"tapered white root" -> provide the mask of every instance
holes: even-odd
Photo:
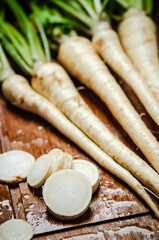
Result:
[[[144,199],[144,200],[153,211],[159,219],[159,211],[155,204],[146,192],[140,183],[126,170],[118,164],[111,158],[107,155],[82,132],[71,123],[57,108],[43,97],[36,93],[30,86],[26,79],[19,75],[15,75],[8,78],[3,82],[2,87],[2,91],[4,95],[10,102],[18,107],[37,114],[39,115],[49,122],[67,137],[75,143],[82,149],[102,166],[113,174],[118,177],[129,185],[140,197]]]
[[[93,113],[86,104],[78,92],[73,83],[67,74],[64,70],[59,64],[55,63],[47,63],[42,66],[37,70],[32,79],[32,85],[35,90],[39,93],[47,98],[55,105],[76,125],[98,145],[110,156],[114,159],[121,165],[133,174],[137,178],[146,186],[152,190],[155,194],[159,196],[159,175],[144,161],[128,148],[120,141],[116,138],[113,135],[97,117]]]
[[[159,61],[158,57],[157,34],[157,29],[153,20],[149,17],[143,12],[135,9],[131,9],[125,16],[123,20],[119,25],[118,30],[121,41],[126,52],[131,59],[136,68],[141,74],[157,100],[159,103]]]
[[[128,57],[124,51],[121,45],[119,38],[117,34],[113,29],[109,28],[108,27],[101,30],[100,29],[100,23],[99,25],[99,30],[96,29],[95,33],[94,31],[93,41],[94,45],[97,50],[97,51],[103,59],[121,78],[132,88],[151,117],[159,126],[159,105],[143,78],[137,71]]]
[[[27,152],[20,150],[12,150],[1,154],[0,155],[0,180],[1,182],[12,183],[16,183],[22,181],[27,178],[27,176],[31,168],[35,161],[35,157]]]
[[[134,142],[144,154],[155,169],[159,172],[159,144],[156,139],[149,130],[141,119],[124,93],[105,65],[100,59],[96,53],[91,43],[88,39],[81,37],[74,37],[63,42],[63,43],[60,47],[58,55],[58,59],[67,70],[71,74],[79,80],[89,88],[91,88],[103,101],[107,106],[114,116],[122,126],[129,135]]]

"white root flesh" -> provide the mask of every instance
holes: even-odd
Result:
[[[130,186],[148,205],[159,219],[159,211],[155,204],[139,182],[126,170],[117,163],[105,153],[95,144],[81,131],[66,118],[57,108],[46,99],[40,95],[35,92],[30,86],[27,80],[23,77],[19,75],[13,75],[5,80],[2,85],[2,91],[4,95],[10,102],[18,107],[23,109],[37,114],[42,117],[49,122],[55,127],[62,133],[76,144],[89,155],[97,162],[103,167],[122,180]]]
[[[34,156],[30,154],[27,152],[20,150],[13,150],[0,154],[0,182],[12,183],[16,183],[22,181],[27,178],[29,171],[33,164],[34,164],[35,160]]]
[[[38,188],[42,186],[45,182],[48,177],[52,174],[53,170],[53,164],[51,159],[47,154],[43,154],[45,155],[40,156],[35,162],[29,172],[27,179],[28,184],[33,187],[36,188]]]
[[[135,66],[142,76],[154,95],[154,96],[159,103],[159,61],[158,56],[157,33],[157,28],[153,20],[149,17],[143,12],[135,9],[135,10],[131,9],[125,16],[122,22],[119,24],[118,31],[123,47]]]
[[[64,153],[62,150],[58,149],[53,149],[47,154],[41,155],[35,162],[30,170],[28,174],[27,181],[29,185],[35,188],[38,188],[42,186],[50,175],[55,172],[65,169],[70,169],[72,166],[73,161],[71,155],[67,153]]]
[[[72,169],[80,172],[86,175],[89,179],[91,183],[92,187],[92,193],[93,193],[98,189],[100,181],[99,172],[96,166],[93,164],[85,160],[79,159],[78,160],[74,160],[73,162]]]
[[[83,174],[79,172],[70,169],[66,169],[55,173],[49,178],[48,179],[44,185],[43,190],[43,197],[46,204],[50,212],[55,216],[59,218],[64,220],[69,219],[73,219],[78,217],[85,213],[89,206],[92,196],[92,187],[89,179]]]
[[[110,73],[108,69],[96,53],[92,43],[87,39],[83,37],[74,37],[63,42],[59,49],[58,58],[62,65],[66,68],[69,73],[75,77],[89,88],[93,90],[103,101],[109,109],[113,115],[129,135],[134,142],[147,158],[153,167],[159,172],[159,144],[156,139],[149,130],[141,119],[139,115],[136,111],[119,85],[114,78]]]
[[[132,88],[151,117],[159,126],[159,105],[145,81],[144,79],[138,72],[124,51],[122,47],[118,36],[116,32],[112,29],[107,27],[107,28],[102,29],[94,32],[93,41],[95,47],[97,51],[104,61]],[[100,25],[99,23],[99,27],[100,29]],[[133,52],[134,54],[134,50],[133,48]]]
[[[154,169],[153,169],[143,160],[122,143],[121,141],[114,137],[112,133],[106,127],[93,113],[88,106],[84,101],[78,92],[73,83],[65,71],[59,64],[55,63],[47,63],[39,68],[34,75],[32,79],[32,85],[35,90],[39,93],[47,98],[61,111],[76,125],[90,138],[102,149],[110,156],[114,159],[121,165],[133,174],[140,182],[147,187],[157,195],[159,196],[159,176]]]
[[[51,150],[48,154],[49,158],[52,160],[53,166],[53,173],[63,169],[70,169],[72,166],[73,160],[71,155],[62,151],[63,150],[58,149],[55,149]]]
[[[66,153],[64,153],[64,157],[65,161],[64,162],[63,169],[71,169],[72,168],[73,160],[72,156],[70,154]]]
[[[1,224],[0,229],[0,238],[3,240],[31,240],[33,236],[33,232],[31,227],[30,224],[23,220],[19,219],[12,219],[5,222],[6,223]]]

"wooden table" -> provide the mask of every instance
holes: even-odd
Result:
[[[33,154],[36,158],[54,148],[59,148],[71,154],[74,159],[81,158],[93,162],[98,167],[100,174],[100,185],[99,189],[93,196],[91,204],[87,212],[81,217],[73,221],[60,221],[53,217],[47,210],[42,198],[42,189],[33,189],[28,186],[27,182],[22,182],[16,185],[10,185],[0,184],[0,224],[12,218],[18,218],[27,220],[32,226],[34,233],[34,239],[38,240],[59,239],[74,239],[78,240],[89,239],[133,239],[159,239],[159,221],[155,219],[151,211],[141,199],[124,183],[107,171],[103,169],[98,165],[87,155],[74,144],[57,131],[54,127],[36,115],[20,110],[6,102],[1,94],[0,99],[0,152],[4,152],[13,149],[24,150]],[[113,117],[107,108],[93,92],[85,88],[78,88],[81,94],[93,111],[116,136],[140,156],[145,159],[142,154],[121,127]],[[118,81],[145,123],[159,141],[159,129],[149,116],[131,89],[119,79]],[[155,20],[159,24],[159,20],[156,13]],[[79,82],[75,82],[77,87],[81,86]],[[156,6],[159,10],[159,5],[156,0]]]

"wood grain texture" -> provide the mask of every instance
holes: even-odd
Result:
[[[67,231],[60,232],[56,232],[53,234],[46,235],[40,236],[35,236],[34,240],[52,240],[50,239],[59,240],[63,239],[66,240],[105,240],[103,239],[112,240],[151,240],[149,239],[158,240],[159,238],[159,226],[158,221],[150,216],[141,216],[143,217],[132,218],[124,220],[113,221],[105,223],[93,225],[94,226],[87,226],[83,228],[77,228],[72,230],[68,229]]]
[[[0,184],[0,224],[6,221],[7,220],[14,218],[14,213],[12,204],[12,200],[10,194],[9,188],[8,186],[4,184]]]
[[[10,192],[9,186],[5,184],[0,184],[0,224],[12,218],[14,218],[14,214]],[[6,121],[5,116],[3,111],[5,102],[2,99],[0,94],[0,144],[1,142],[0,148],[0,152],[4,152],[10,150],[10,143],[8,138]]]

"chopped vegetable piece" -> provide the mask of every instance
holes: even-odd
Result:
[[[31,226],[26,221],[19,219],[12,219],[7,221],[0,226],[0,239],[5,240],[30,240],[33,236],[33,234]]]
[[[29,172],[29,171],[33,164],[35,160],[35,159],[32,155],[27,152],[20,150],[11,150],[0,155],[0,181],[8,183],[16,183],[21,181],[25,179],[27,176]]]
[[[59,149],[55,149],[51,150],[48,154],[51,159],[53,163],[53,172],[56,172],[63,169],[68,169],[72,167],[72,156],[70,154],[66,153]]]
[[[75,171],[71,169],[66,169],[55,173],[49,177],[44,185],[43,192],[43,197],[46,204],[52,214],[58,218],[63,219],[73,219],[78,217],[85,213],[85,212],[88,208],[91,200],[92,194],[92,187],[89,179],[83,174],[79,172]]]
[[[89,179],[91,183],[92,187],[92,193],[94,193],[98,188],[100,182],[99,173],[99,172],[96,166],[93,164],[85,160],[77,159],[79,160],[74,160],[73,163],[72,169],[76,170],[77,171],[81,172],[86,175]]]
[[[28,182],[30,186],[35,187],[33,188],[38,188],[43,185],[47,178],[52,174],[53,168],[53,164],[51,160],[47,154],[44,154],[37,159],[29,172],[27,179]]]

